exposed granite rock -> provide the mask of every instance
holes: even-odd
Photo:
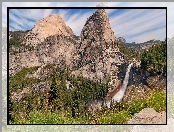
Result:
[[[28,88],[23,88],[19,93],[19,89],[18,91],[13,93],[12,95],[12,99],[16,102],[18,102],[22,100],[22,99],[26,97],[26,95],[30,93],[32,91]]]
[[[55,36],[51,36],[45,39],[41,44],[37,45],[33,51],[20,53],[16,55],[10,55],[9,65],[10,69],[9,71],[11,76],[13,75],[22,69],[22,68],[27,67],[27,68],[35,66],[41,66],[49,64],[53,64],[56,65],[62,69],[66,67],[64,66],[70,65],[71,61],[71,58],[75,50],[75,48],[73,42],[72,43],[73,38],[68,36],[58,35],[53,35]]]
[[[133,119],[131,119],[126,123],[131,124],[166,124],[166,112],[164,112],[164,111],[160,113],[156,112],[153,108],[144,108],[144,109],[140,111],[141,112],[135,114],[132,118]]]
[[[88,18],[82,30],[80,37],[80,42],[77,46],[77,50],[75,54],[74,55],[74,60],[73,64],[71,68],[73,72],[73,74],[77,75],[81,75],[85,77],[89,78],[95,81],[100,81],[105,82],[107,78],[115,72],[116,74],[117,72],[117,66],[121,64],[123,61],[123,54],[119,51],[118,47],[113,43],[117,41],[117,40],[115,36],[114,37],[114,32],[112,31],[110,26],[109,19],[104,9],[98,9],[93,15]]]
[[[29,31],[25,32],[25,35],[23,43],[24,44],[35,47],[34,48],[34,50],[30,51],[23,52],[16,55],[10,55],[9,60],[9,68],[10,76],[11,76],[20,71],[22,68],[27,67],[27,68],[35,66],[40,66],[48,64],[59,64],[60,67],[65,67],[65,66],[70,64],[71,63],[70,59],[74,51],[74,44],[75,40],[73,37],[74,35],[70,27],[66,26],[66,25],[63,20],[59,15],[53,14],[38,21],[35,25],[31,31]]]
[[[95,42],[96,41],[100,42],[104,41],[108,43],[112,43],[112,42],[116,41],[116,39],[114,35],[114,33],[111,28],[110,26],[109,19],[104,9],[99,9],[94,13],[93,14],[93,15],[88,18],[81,32],[81,35],[80,35],[82,43],[83,43],[83,46],[88,44],[91,44],[91,42]]]
[[[166,90],[166,77],[165,77],[161,75],[156,75],[158,76],[152,76],[147,79],[147,84],[148,86],[153,88],[158,87],[159,90]]]
[[[118,43],[119,41],[122,45],[122,43],[126,43],[126,40],[122,37],[118,37]]]
[[[67,67],[71,70],[74,75],[81,75],[95,81],[99,81],[104,82],[112,75],[118,72],[117,66],[121,64],[123,60],[124,55],[120,52],[118,48],[114,43],[117,40],[110,26],[109,19],[104,9],[98,9],[93,15],[89,17],[81,32],[80,39],[77,41],[74,37],[72,30],[66,26],[62,18],[58,15],[54,14],[42,19],[37,22],[31,31],[29,31],[25,38],[26,39],[25,44],[34,46],[34,50],[25,52],[26,53],[20,53],[16,56],[17,55],[10,55],[10,75],[13,75],[24,67],[41,66],[49,64],[53,64],[57,65],[60,69]]]
[[[25,40],[27,40],[23,42],[27,45],[31,45],[35,47],[42,42],[48,37],[54,35],[72,36],[74,35],[72,29],[65,24],[63,19],[58,15],[56,14],[51,14],[53,15],[49,15],[49,16],[44,18],[40,20],[36,23],[31,31],[29,31],[29,33],[25,36]]]

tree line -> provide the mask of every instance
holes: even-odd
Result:
[[[141,67],[149,71],[150,72],[155,72],[165,74],[166,72],[166,59],[167,55],[166,48],[166,41],[164,41],[160,44],[154,45],[150,48],[148,50],[144,50],[142,53],[141,58]]]

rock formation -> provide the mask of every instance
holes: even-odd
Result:
[[[106,81],[105,79],[109,76],[115,71],[116,73],[117,65],[118,65],[122,63],[123,59],[123,54],[119,51],[118,47],[113,43],[117,41],[117,40],[110,26],[109,19],[104,9],[98,9],[93,15],[88,18],[81,32],[79,45],[77,47],[77,51],[74,56],[75,60],[73,63],[74,64],[72,68],[73,72],[73,74],[77,75],[81,75],[97,81]]]
[[[141,112],[135,114],[128,122],[128,124],[166,124],[166,112],[164,112],[164,111],[160,113],[156,112],[153,108],[144,108],[144,109],[140,111]]]
[[[73,40],[74,39],[68,36],[59,35],[55,35],[53,36],[48,37],[39,45],[37,45],[33,51],[26,52],[20,53],[16,55],[10,55],[10,76],[13,75],[19,71],[24,67],[29,68],[29,67],[38,66],[43,66],[48,64],[52,64],[56,65],[62,69],[66,67],[64,66],[70,65],[72,56],[75,51],[75,48],[73,43],[72,42]]]
[[[70,59],[75,50],[74,47],[74,41],[73,35],[74,35],[70,27],[66,26],[66,25],[63,20],[59,15],[53,14],[38,21],[35,25],[32,30],[27,33],[24,38],[23,44],[25,45],[29,45],[34,47],[34,50],[25,52],[19,53],[16,55],[10,55],[9,60],[10,58],[10,67],[9,69],[11,77],[13,75],[22,69],[23,67],[27,67],[40,66],[48,64],[57,64],[62,67],[66,67],[64,66],[70,64]]]
[[[83,44],[83,46],[91,43],[92,42],[100,42],[104,41],[108,43],[112,43],[117,40],[116,39],[114,35],[114,33],[111,28],[110,26],[109,19],[104,9],[99,9],[94,13],[93,14],[93,15],[88,18],[81,32],[80,38],[81,36],[81,41]]]
[[[38,46],[36,45],[44,41],[44,39],[45,39],[50,36],[57,35],[72,36],[74,35],[72,29],[70,27],[66,26],[66,25],[64,21],[60,16],[56,14],[51,14],[53,15],[49,15],[49,16],[44,18],[40,20],[35,24],[33,28],[25,37],[26,41],[23,43],[27,43],[25,44],[29,45]]]
[[[126,43],[126,40],[122,37],[118,37],[118,43],[119,41],[122,45],[122,43]]]

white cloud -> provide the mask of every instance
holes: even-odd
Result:
[[[83,27],[84,26],[86,21],[88,17],[92,15],[93,12],[87,12],[89,13],[80,14],[82,13],[75,14],[71,16],[67,19],[65,19],[65,21],[66,25],[67,25],[72,28],[72,29],[74,33],[74,34],[79,36]]]
[[[130,39],[132,43],[133,42],[137,42],[141,43],[142,42],[146,42],[146,41],[154,39],[154,38],[158,40],[159,39],[160,40],[164,40],[165,39],[164,36],[166,34],[166,30],[163,28],[159,29],[149,32],[146,32],[135,37],[133,37]]]
[[[142,20],[141,22],[137,17],[136,22],[132,21],[129,21],[129,24],[124,23],[124,20],[128,19],[130,15],[131,17],[131,13],[127,13],[127,15],[123,16],[118,16],[109,20],[111,20],[111,27],[112,27],[114,31],[116,36],[121,35],[124,37],[124,35],[128,37],[129,38],[131,38],[129,33],[131,30],[131,33],[135,35],[139,33],[141,34],[147,30],[145,29],[151,28],[156,25],[155,24],[155,20],[158,24],[158,28],[162,27],[163,23],[160,23],[160,19],[161,21],[164,19],[160,18],[158,23],[158,21],[154,19],[156,18],[151,19],[147,25],[142,27],[137,23],[142,24],[143,24],[143,16],[141,16]],[[2,26],[6,26],[6,19],[7,13],[6,7],[35,7],[50,7],[48,6],[54,7],[83,6],[91,6],[95,7],[99,2],[3,2],[2,5]],[[172,37],[174,35],[173,31],[174,25],[174,19],[173,14],[174,10],[173,5],[174,7],[174,3],[168,2],[157,2],[159,3],[153,2],[107,2],[107,5],[113,7],[128,7],[126,6],[133,7],[162,7],[167,7],[168,9],[167,14],[168,12],[168,31],[168,37]],[[16,9],[15,14],[21,17],[20,18],[20,19],[15,16],[13,16],[17,18],[13,18],[14,20],[19,22],[15,25],[12,26],[18,28],[16,27],[24,28],[28,26],[32,28],[34,26],[35,22],[50,14],[54,12],[53,10],[28,10],[18,11]],[[70,16],[68,12],[64,12],[64,14],[59,12],[63,19],[65,20],[66,24],[72,28],[75,34],[79,34],[88,16],[92,14],[83,14],[79,20],[80,16],[79,14],[78,14],[71,16]],[[106,10],[107,14],[109,14],[113,13],[113,10]],[[124,30],[121,25],[120,27],[119,27],[120,22],[125,28]],[[126,27],[128,29],[129,27],[129,32],[125,32]],[[30,21],[27,19],[31,19],[35,21]],[[114,22],[112,25],[112,21]],[[137,28],[137,27],[141,27],[141,28]]]
[[[158,10],[138,10],[133,9],[135,10],[128,10],[121,14],[117,16],[112,16],[110,19],[111,27],[113,30],[117,38],[118,37],[122,37],[129,38],[129,36],[134,36],[134,37],[138,35],[148,31],[151,30],[158,28],[164,27],[166,24],[165,16],[165,9],[164,11]],[[126,40],[129,41],[131,40]],[[156,39],[155,37],[154,39]],[[163,39],[162,37],[161,39]],[[159,12],[160,11],[162,12]],[[165,37],[165,34],[164,35]]]

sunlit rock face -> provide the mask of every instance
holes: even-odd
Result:
[[[123,56],[124,56],[119,50],[119,48],[113,43],[117,42],[117,38],[114,36],[114,32],[112,30],[110,26],[109,19],[104,9],[98,9],[97,11],[93,13],[93,15],[88,18],[81,32],[80,37],[80,42],[77,46],[77,50],[74,56],[73,68],[73,74],[77,75],[81,75],[88,78],[92,79],[92,80],[105,82],[107,78],[111,75],[115,73],[117,73],[117,66],[121,64],[123,61]],[[79,70],[74,70],[74,69],[78,69]]]
[[[128,122],[128,124],[166,124],[166,112],[164,111],[160,113],[156,112],[153,108],[144,108],[144,109],[140,111],[141,112],[135,114]]]
[[[49,64],[54,64],[59,66],[62,68],[66,66],[66,65],[70,65],[71,61],[70,59],[73,54],[75,49],[74,44],[75,41],[73,37],[73,32],[70,27],[66,26],[65,22],[64,21],[60,16],[56,14],[52,14],[38,21],[31,30],[26,33],[23,40],[25,41],[21,42],[25,45],[33,46],[35,48],[31,51],[23,52],[16,55],[10,55],[9,60],[9,66],[10,76],[14,75],[16,73],[25,67],[27,68],[35,66],[41,66]]]
[[[38,46],[36,45],[44,41],[44,39],[45,39],[50,36],[57,35],[72,36],[74,35],[72,29],[68,26],[66,25],[64,21],[60,16],[56,14],[51,14],[53,15],[50,15],[42,19],[37,22],[36,23],[32,29],[25,37],[26,41],[25,42],[26,45],[29,45]]]

